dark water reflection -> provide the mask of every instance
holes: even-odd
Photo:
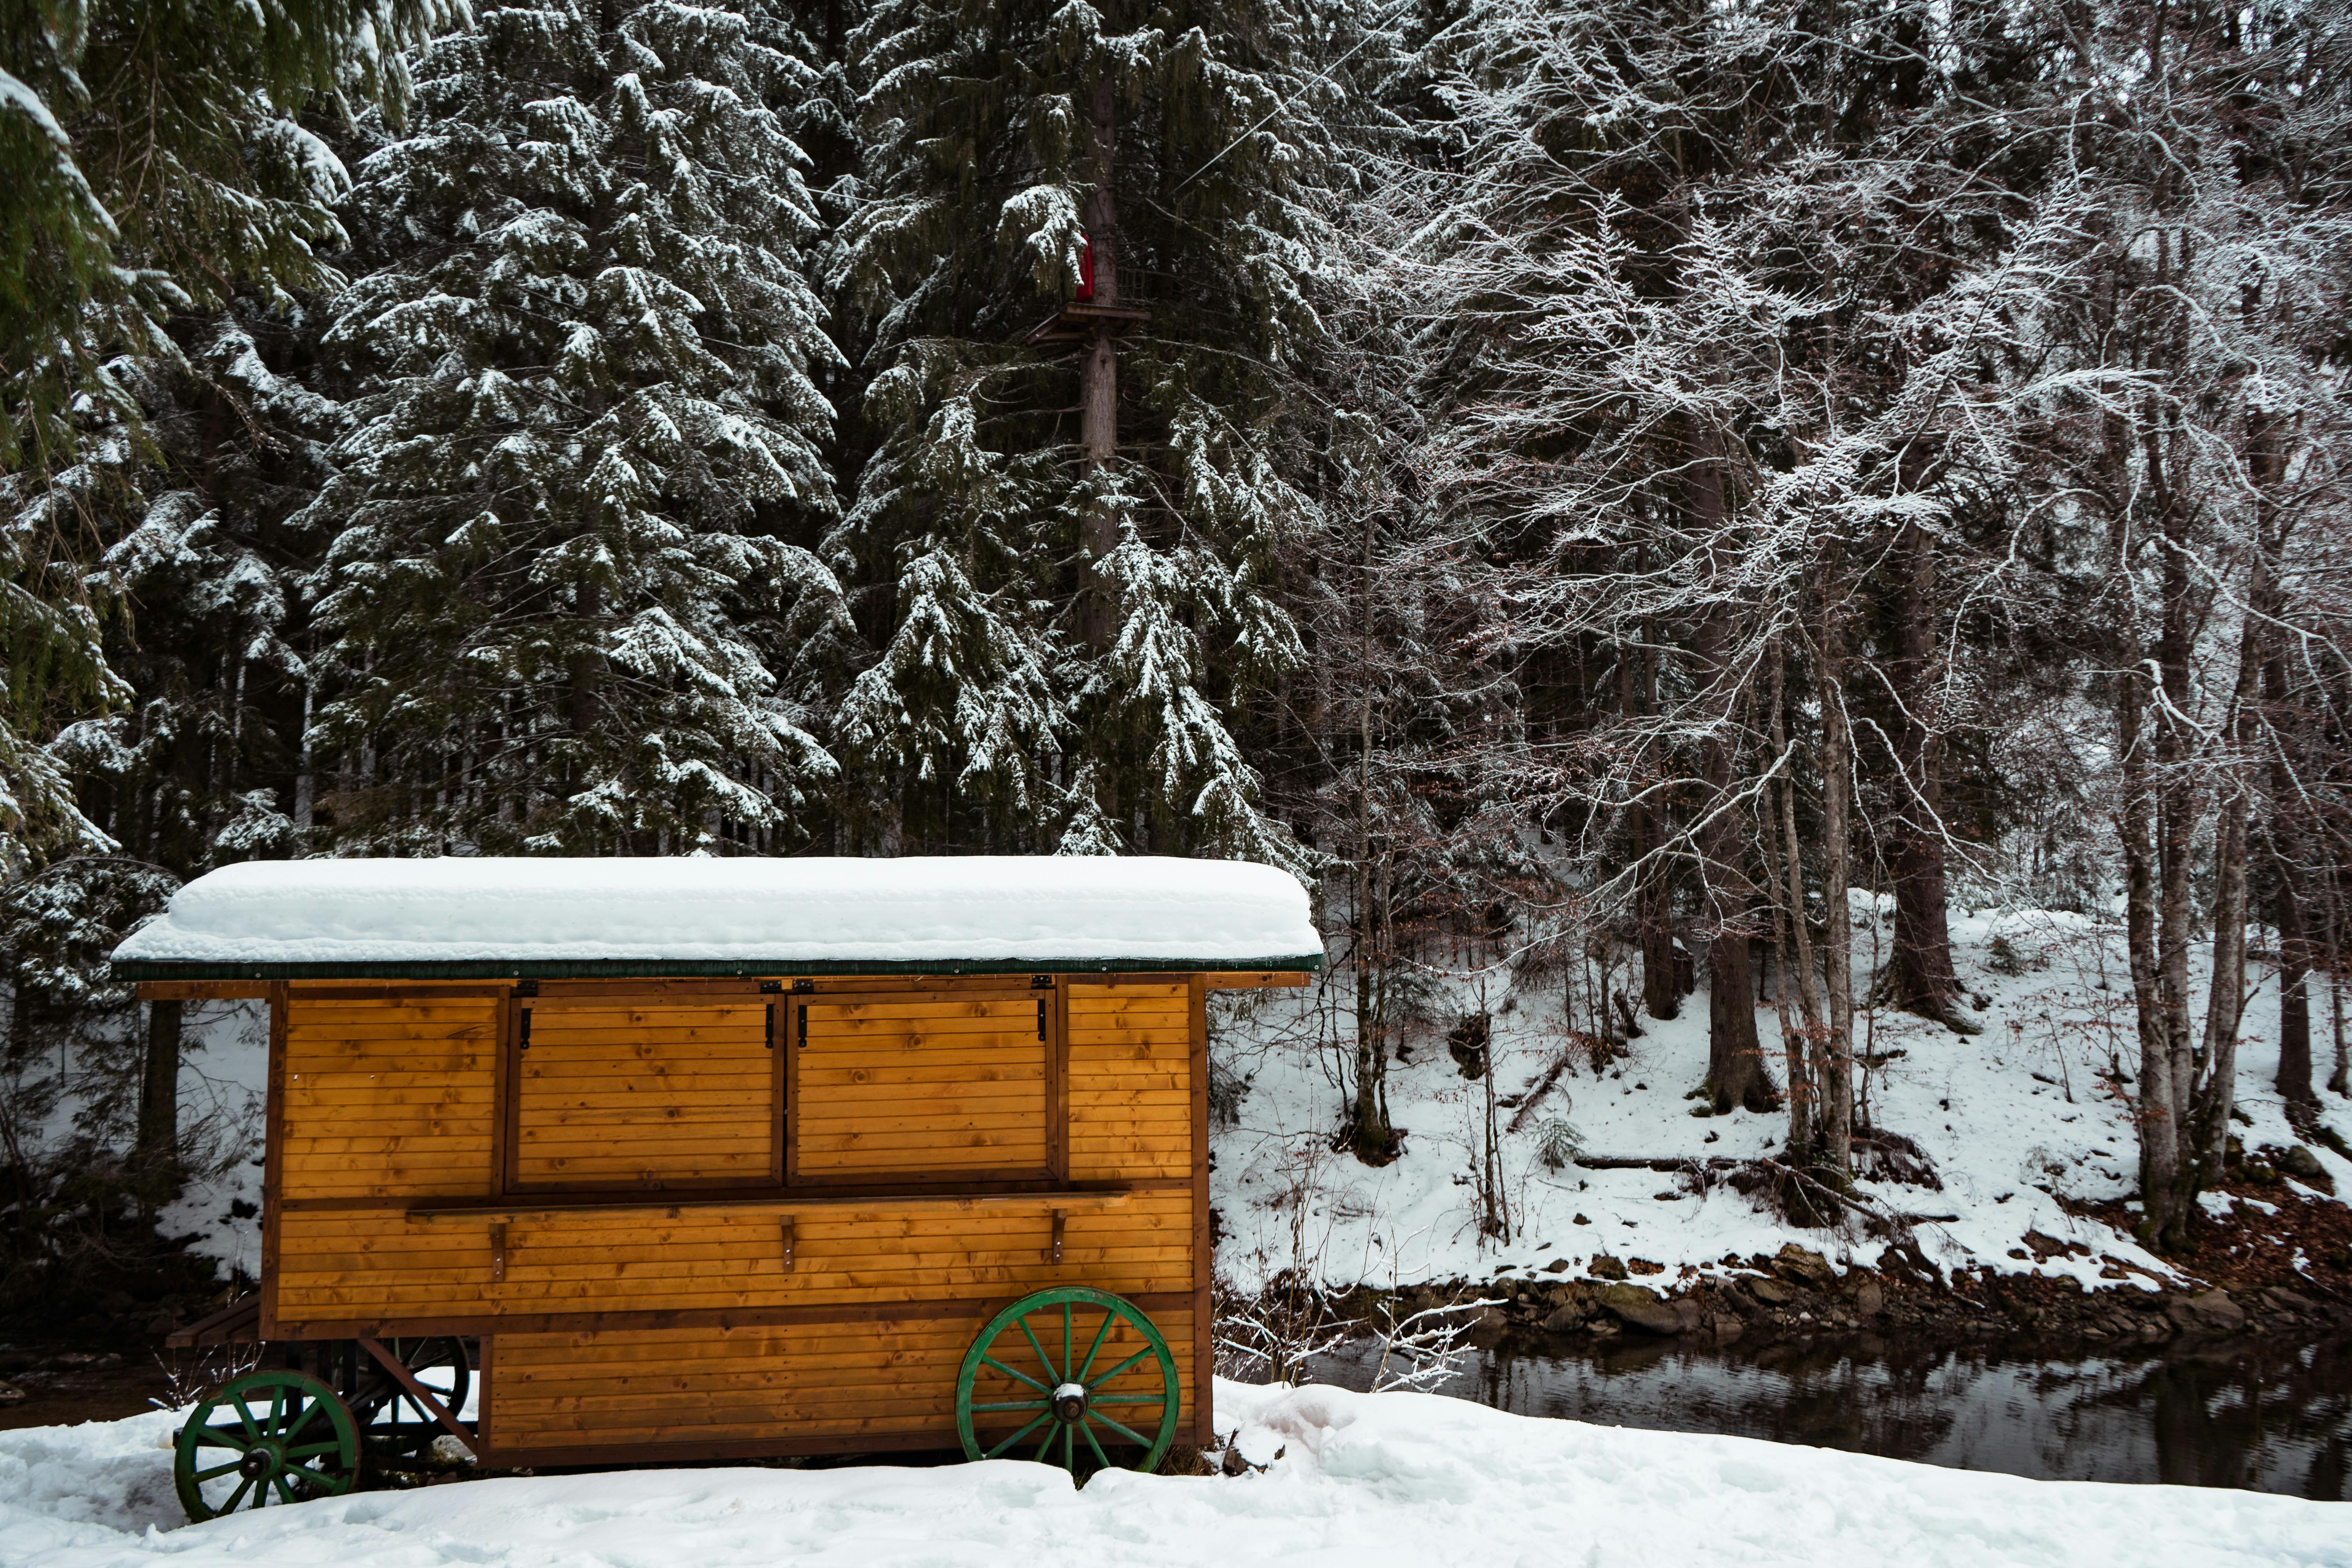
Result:
[[[1995,1352],[1861,1339],[1766,1346],[1748,1353],[1654,1340],[1597,1352],[1534,1352],[1509,1346],[1474,1353],[1441,1391],[1517,1413],[1658,1429],[1731,1434],[2036,1478],[2242,1488],[2326,1500],[2352,1500],[2352,1343],[2292,1344],[2263,1342],[2054,1360],[2012,1358]],[[1333,1384],[1363,1388],[1370,1374],[1370,1352],[1334,1357],[1320,1374]]]

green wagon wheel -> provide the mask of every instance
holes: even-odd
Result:
[[[1076,1475],[1115,1466],[1153,1471],[1176,1437],[1181,1388],[1176,1361],[1160,1332],[1139,1309],[1112,1293],[1084,1287],[1058,1287],[1037,1291],[1003,1309],[986,1323],[962,1361],[956,1389],[956,1418],[961,1442],[969,1458],[1024,1458],[1061,1465]]]
[[[196,1405],[176,1437],[173,1470],[175,1488],[189,1520],[198,1523],[245,1507],[256,1508],[348,1492],[358,1475],[360,1447],[357,1426],[345,1404],[320,1381],[290,1369],[247,1373]]]

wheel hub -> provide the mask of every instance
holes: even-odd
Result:
[[[279,1458],[273,1443],[264,1440],[248,1448],[237,1461],[237,1473],[246,1479],[256,1480],[268,1478],[279,1468]]]
[[[1053,1390],[1051,1401],[1054,1415],[1065,1425],[1077,1422],[1086,1415],[1087,1408],[1087,1391],[1084,1385],[1075,1382],[1065,1382]]]

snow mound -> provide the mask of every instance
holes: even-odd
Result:
[[[506,1479],[329,1500],[168,1531],[155,1500],[169,1503],[167,1416],[0,1435],[0,1559],[14,1568],[91,1568],[168,1559],[187,1568],[289,1562],[416,1568],[611,1564],[632,1568],[772,1568],[772,1564],[1233,1563],[1721,1564],[1904,1563],[1908,1568],[2063,1564],[2065,1568],[2352,1564],[2343,1506],[2225,1490],[2032,1481],[1744,1439],[1612,1428],[1517,1416],[1439,1396],[1218,1384],[1219,1426],[1262,1470],[1235,1479],[1103,1475],[1079,1492],[1056,1470],[1011,1460],[927,1469],[873,1467],[836,1470],[681,1469]]]
[[[1320,967],[1322,946],[1303,886],[1288,873],[1264,865],[1150,857],[1034,857],[720,858],[527,858],[452,857],[423,859],[325,859],[238,863],[210,872],[177,891],[164,914],[132,934],[112,954],[119,976],[164,979],[201,967],[630,963],[743,965],[1146,963],[1179,967]]]

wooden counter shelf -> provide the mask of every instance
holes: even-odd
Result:
[[[1121,1188],[1001,1194],[804,1194],[623,1201],[550,1202],[521,1205],[457,1205],[412,1207],[404,1212],[410,1223],[543,1224],[572,1217],[680,1217],[704,1212],[758,1215],[856,1212],[867,1210],[954,1212],[1013,1209],[1095,1213],[1126,1207],[1133,1194],[1132,1189]]]

